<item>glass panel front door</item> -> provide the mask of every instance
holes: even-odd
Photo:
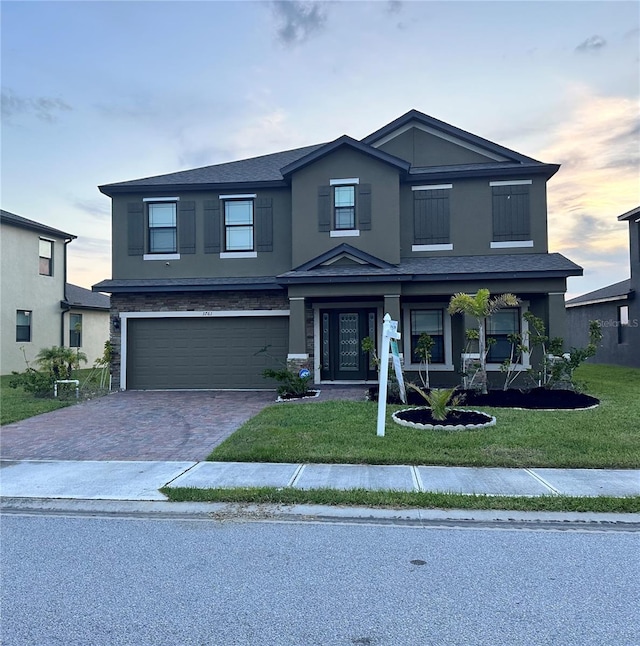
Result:
[[[370,362],[370,358],[361,349],[362,339],[367,336],[375,337],[376,333],[375,318],[375,310],[359,309],[325,310],[320,312],[321,328],[321,380],[356,380],[375,379],[377,375],[374,365]]]

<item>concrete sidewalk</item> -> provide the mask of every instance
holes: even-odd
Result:
[[[357,489],[518,496],[558,495],[623,497],[640,495],[640,470],[483,468],[462,467],[313,464],[158,461],[20,461],[0,460],[0,495],[5,498],[29,498],[130,501],[163,501],[167,498],[158,491],[162,487],[228,488],[241,487],[266,487],[308,489],[324,488],[344,490]]]

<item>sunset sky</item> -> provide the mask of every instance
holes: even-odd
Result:
[[[639,110],[640,56],[639,3],[611,1],[331,2],[179,2],[133,1],[31,2],[2,1],[2,208],[79,236],[70,246],[69,281],[87,288],[110,275],[110,200],[98,192],[97,185],[224,162],[332,140],[345,133],[359,139],[413,108],[542,161],[563,165],[548,185],[550,246],[584,267],[585,277],[568,279],[571,297],[629,277],[627,229],[616,216],[640,204],[640,137]]]

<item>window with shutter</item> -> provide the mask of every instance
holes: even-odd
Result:
[[[530,188],[531,180],[515,180],[511,182],[507,181],[491,182],[490,184],[492,191],[492,213],[493,227],[492,248],[528,246],[532,246],[530,226]]]
[[[416,186],[412,187],[414,202],[414,235],[412,251],[440,251],[453,249],[450,239],[450,202],[451,184]]]

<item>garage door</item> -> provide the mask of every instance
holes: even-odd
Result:
[[[272,317],[196,318],[171,318],[129,319],[127,331],[127,389],[200,389],[223,388],[271,388],[275,382],[262,379],[262,371],[268,367],[277,368],[280,364],[275,360],[286,361],[288,346],[288,317]],[[270,357],[256,353],[268,344]]]

